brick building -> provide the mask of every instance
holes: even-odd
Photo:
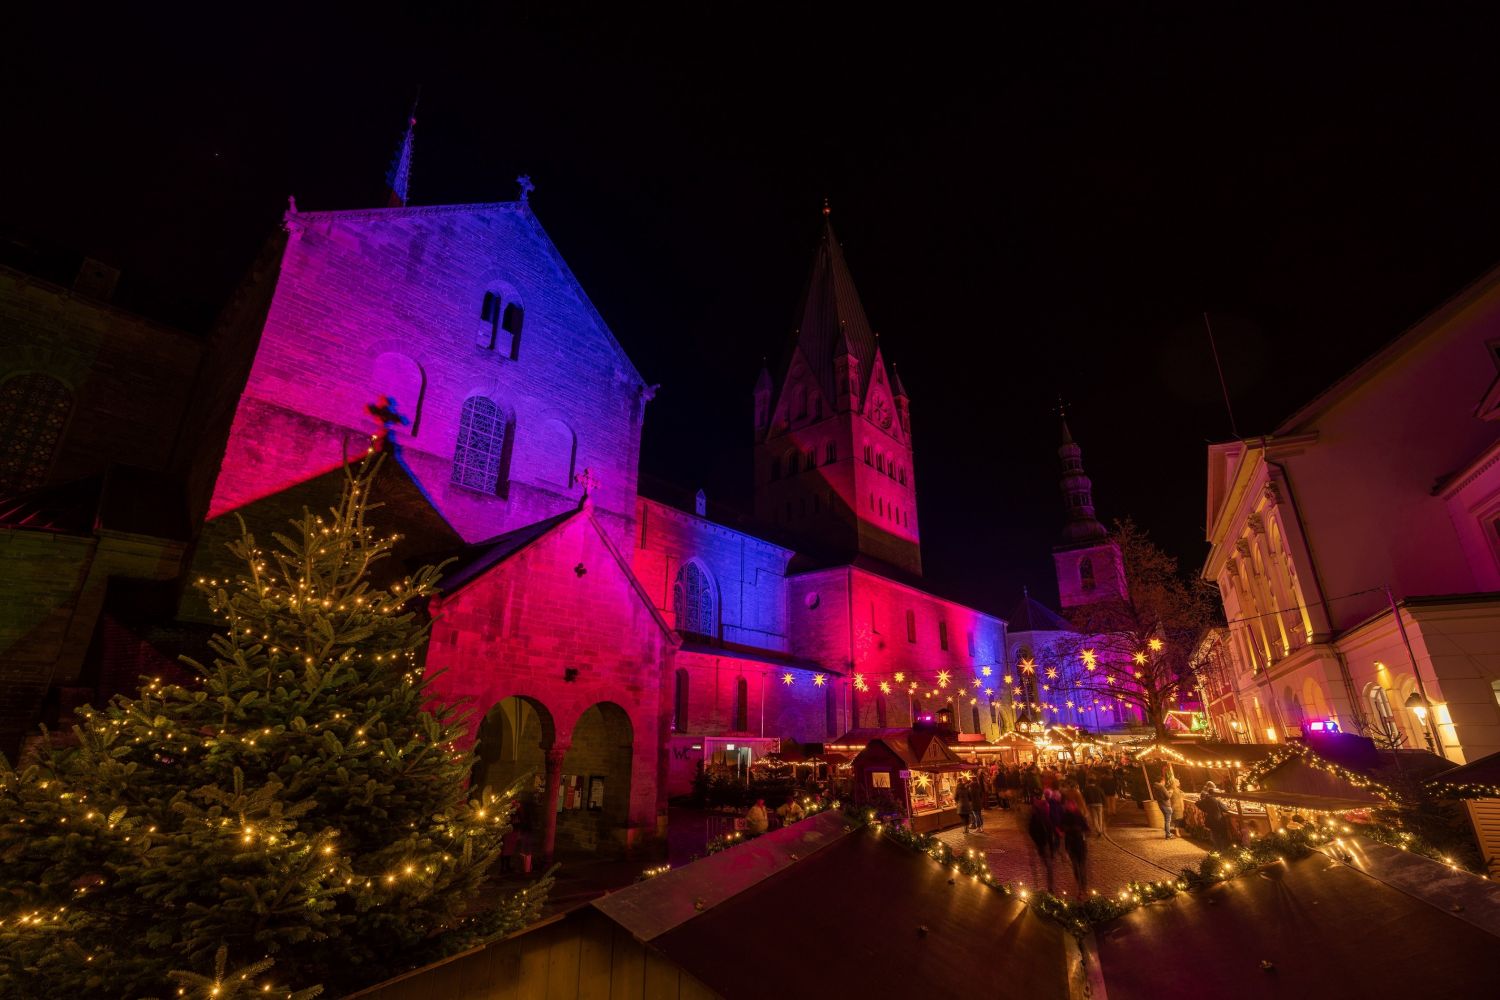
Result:
[[[94,440],[94,447],[169,475],[182,526],[147,544],[138,530],[145,504],[104,506],[107,516],[73,515],[74,535],[57,528],[79,474],[63,446],[35,461],[56,471],[4,508],[8,567],[27,566],[28,622],[6,626],[7,697],[19,692],[5,740],[11,750],[61,682],[96,697],[143,670],[162,670],[213,625],[186,578],[223,575],[224,545],[242,518],[262,536],[328,493],[340,467],[379,425],[390,429],[397,453],[377,484],[381,525],[402,534],[395,562],[410,565],[459,552],[445,578],[426,659],[440,697],[469,700],[477,779],[496,786],[532,772],[541,791],[544,849],[634,848],[664,835],[667,795],[685,791],[704,760],[745,765],[787,740],[816,744],[857,727],[897,727],[945,706],[968,735],[993,734],[1011,695],[997,684],[1013,656],[1004,619],[935,595],[922,583],[912,403],[872,331],[826,213],[791,342],[774,378],[764,370],[748,402],[754,442],[754,517],[643,495],[637,484],[641,434],[652,391],[598,315],[526,201],[511,203],[320,212],[290,210],[243,287],[207,336],[181,345],[165,330],[111,362],[131,392],[89,391],[89,401],[156,400],[160,433],[133,429],[127,407],[112,429],[153,440],[149,455]],[[1110,588],[1107,544],[1095,536],[1072,538],[1058,565]],[[133,618],[69,612],[123,575],[156,588],[126,587]],[[0,390],[46,407],[36,376],[68,364],[44,358],[0,377]],[[16,279],[2,290],[36,309],[90,310]],[[128,382],[153,370],[175,386],[167,396]],[[78,371],[108,367],[99,353]],[[151,497],[141,485],[115,497]],[[1078,566],[1093,555],[1097,577]]]

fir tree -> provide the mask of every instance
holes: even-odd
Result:
[[[122,996],[177,992],[167,977],[194,984],[228,960],[255,970],[254,981],[278,990],[324,984],[332,990],[367,983],[521,926],[537,916],[551,876],[502,901],[486,896],[487,874],[500,849],[514,792],[464,794],[470,755],[454,750],[463,722],[455,707],[429,704],[418,654],[427,637],[421,601],[435,592],[440,570],[430,566],[381,587],[371,581],[397,539],[378,536],[365,520],[381,456],[373,451],[346,476],[341,501],[325,518],[306,512],[268,553],[246,529],[230,549],[245,568],[234,581],[198,580],[212,610],[226,621],[207,665],[183,658],[193,677],[182,685],[144,678],[136,696],[117,696],[103,710],[83,709],[71,742],[47,741],[37,760],[17,769],[0,760],[0,994],[45,997],[106,991]]]

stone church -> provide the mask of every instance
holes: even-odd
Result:
[[[855,728],[909,726],[917,715],[944,709],[971,739],[994,734],[1015,716],[1009,673],[1018,658],[1066,633],[1066,621],[1028,597],[1007,619],[933,594],[923,583],[912,402],[870,325],[826,208],[789,345],[776,370],[762,370],[745,409],[755,439],[753,518],[715,515],[704,497],[655,496],[638,488],[638,453],[652,391],[597,312],[526,200],[508,203],[303,212],[294,207],[209,336],[197,339],[126,316],[99,297],[0,270],[0,314],[21,369],[0,374],[0,410],[10,428],[43,420],[32,436],[5,444],[0,534],[6,616],[0,623],[0,724],[9,754],[40,720],[65,725],[72,706],[172,669],[177,653],[198,651],[212,622],[186,581],[220,569],[239,514],[261,535],[334,495],[340,467],[384,424],[396,454],[381,476],[379,526],[403,534],[396,554],[408,565],[455,555],[436,600],[427,663],[438,697],[467,700],[481,780],[496,785],[531,771],[542,789],[546,849],[629,849],[664,836],[667,796],[686,792],[704,760],[743,766],[787,741],[822,743]],[[1060,453],[1068,524],[1056,558],[1065,608],[1123,589],[1118,555],[1097,522],[1077,446],[1067,435]],[[153,416],[175,434],[145,432]]]

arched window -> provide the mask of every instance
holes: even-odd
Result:
[[[900,484],[904,486],[907,480],[905,467],[903,467],[899,470],[898,479]]]
[[[804,453],[803,468],[810,471],[816,467],[816,455],[814,450],[810,449]]]
[[[879,472],[885,472],[885,454],[882,452],[876,454],[875,468]]]
[[[480,349],[489,350],[494,348],[502,312],[502,300],[498,294],[486,291],[482,301],[480,323],[476,338],[476,344]]]
[[[572,486],[576,447],[574,435],[570,428],[560,420],[551,419],[544,422],[537,437],[536,450],[538,462],[537,471],[539,479],[566,487]]]
[[[837,446],[835,441],[826,442],[824,464],[832,464],[837,461]]]
[[[797,474],[799,470],[799,452],[793,451],[787,454],[785,462],[786,475],[789,477]]]
[[[71,410],[72,394],[62,382],[43,373],[30,372],[14,376],[0,384],[0,426],[5,429],[0,438],[0,496],[16,494],[42,485],[50,470]]]
[[[807,395],[805,387],[798,385],[793,389],[792,412],[793,419],[805,419],[807,416]]]
[[[515,300],[506,304],[501,321],[501,330],[505,336],[501,341],[501,349],[513,360],[518,360],[522,329],[524,318],[524,310],[520,303]]]
[[[908,609],[905,613],[906,626],[908,642],[913,643],[917,642],[915,615],[913,610]]]
[[[1399,734],[1387,693],[1382,687],[1375,685],[1370,688],[1368,696],[1373,712],[1377,728],[1380,734],[1386,738],[1393,741],[1399,738]]]
[[[687,670],[679,667],[675,672],[673,731],[678,732],[687,732],[689,727],[689,675]]]
[[[744,677],[737,678],[734,724],[735,732],[745,732],[749,731],[748,682]]]
[[[980,711],[977,705],[971,706],[973,730],[976,734],[984,732],[984,728],[981,724],[981,720]]]
[[[506,426],[504,416],[494,402],[482,396],[474,396],[465,400],[462,407],[458,440],[455,450],[451,479],[454,485],[493,495],[498,493],[503,456]]]
[[[409,356],[398,352],[385,352],[376,357],[371,370],[371,396],[378,399],[384,396],[384,405],[406,421],[403,431],[411,437],[416,437],[420,428],[421,409],[425,392],[425,373],[419,364]]]
[[[673,606],[677,627],[680,632],[709,637],[716,636],[714,594],[711,580],[707,572],[696,562],[689,562],[678,571],[673,590]]]
[[[1080,561],[1078,565],[1079,578],[1082,589],[1087,590],[1095,589],[1096,583],[1094,568],[1090,557],[1085,556]]]
[[[863,451],[863,459],[865,464],[868,465],[872,464],[872,456],[873,450],[870,445],[865,445]]]

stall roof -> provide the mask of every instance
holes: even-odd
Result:
[[[1098,950],[1109,1000],[1164,996],[1163,969],[1185,972],[1179,983],[1194,996],[1263,998],[1431,996],[1474,997],[1492,994],[1497,938],[1441,908],[1318,854],[1295,863],[1270,865],[1260,872],[1135,910],[1098,930]]]
[[[1380,803],[1372,800],[1264,789],[1253,791],[1222,792],[1219,797],[1229,800],[1241,800],[1262,803],[1286,809],[1304,809],[1312,811],[1339,812],[1370,808]]]
[[[1162,761],[1193,766],[1222,766],[1226,763],[1232,767],[1246,767],[1268,758],[1283,746],[1277,745],[1243,744],[1192,741],[1180,743],[1168,743],[1154,742],[1138,748],[1129,748],[1137,761]]]
[[[1481,785],[1500,786],[1500,753],[1495,753],[1445,772],[1430,780],[1432,784],[1455,787],[1467,785]]]
[[[951,873],[922,854],[865,832],[848,836],[647,942],[651,947],[722,996],[975,998],[1062,1000],[1068,997],[1066,930],[970,878],[951,880]],[[789,931],[787,914],[805,913],[816,900],[837,900],[836,919],[819,920],[813,933]],[[1000,961],[977,961],[980,955],[1004,956]]]

